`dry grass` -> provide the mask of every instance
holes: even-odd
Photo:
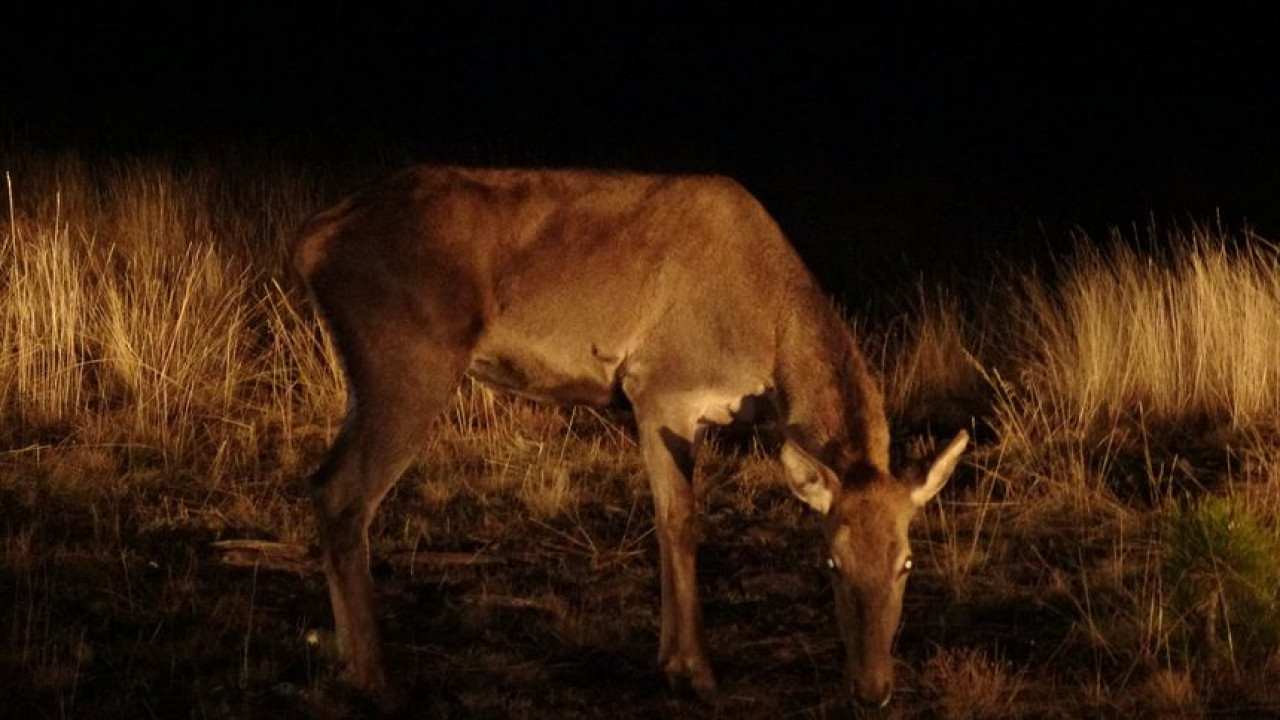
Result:
[[[1023,680],[1020,672],[1011,670],[1009,663],[988,658],[983,652],[971,649],[962,649],[954,651],[941,650],[927,662],[921,681],[925,690],[937,698],[938,716],[952,720],[1006,717],[1026,713],[1028,709],[1019,710],[1019,696],[1022,690]]]
[[[1252,429],[1275,430],[1280,413],[1280,257],[1275,246],[1249,234],[1231,238],[1222,231],[1200,228],[1158,239],[1164,249],[1141,254],[1117,236],[1105,251],[1086,243],[1060,271],[1057,283],[1047,283],[1034,275],[1025,276],[1008,317],[1016,388],[1014,402],[1025,403],[1033,396],[1045,407],[1034,411],[1062,424],[1064,432],[1095,440],[1117,431],[1171,433],[1173,439],[1196,442],[1206,433]],[[1014,408],[1013,417],[1027,415],[1026,409]]]
[[[124,161],[18,155],[8,159],[10,198],[0,228],[0,589],[0,706],[26,717],[345,717],[363,712],[333,679],[326,647],[327,597],[307,550],[312,532],[302,480],[334,434],[345,400],[340,365],[309,306],[282,272],[282,247],[298,222],[361,172],[328,180],[286,165],[156,159]],[[1049,276],[1012,272],[993,302],[917,290],[898,323],[862,329],[908,458],[929,455],[936,441],[920,432],[976,425],[985,438],[916,530],[919,570],[906,598],[899,713],[952,717],[1157,715],[1277,711],[1280,655],[1263,641],[1278,598],[1266,552],[1205,551],[1197,537],[1229,549],[1246,524],[1257,537],[1274,538],[1280,506],[1280,260],[1274,247],[1254,237],[1198,228],[1149,240],[1163,250],[1139,252],[1117,238],[1104,250],[1086,241]],[[708,538],[701,559],[711,645],[727,692],[720,709],[661,692],[653,672],[657,619],[655,554],[646,484],[625,417],[533,407],[468,384],[374,524],[373,537],[391,651],[423,713],[430,716],[830,716],[848,711],[814,522],[788,494],[760,443],[715,443],[703,460],[699,484]],[[1228,520],[1179,525],[1180,511],[1229,502]],[[1190,650],[1200,640],[1228,646],[1222,653]]]
[[[929,293],[922,286],[911,299],[907,310],[887,329],[878,333],[863,333],[867,340],[880,339],[879,345],[870,345],[868,354],[883,369],[886,409],[899,426],[911,432],[933,427],[944,431],[970,426],[973,417],[984,414],[990,397],[982,366],[977,359],[988,352],[986,342],[988,335],[981,326],[968,320],[960,299],[943,289]]]

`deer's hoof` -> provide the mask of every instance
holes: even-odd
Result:
[[[718,701],[719,695],[718,687],[713,673],[709,666],[704,663],[697,664],[689,663],[668,663],[664,670],[668,686],[672,692],[679,693],[690,692],[703,702],[714,705]]]

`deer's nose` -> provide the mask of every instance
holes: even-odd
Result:
[[[892,696],[892,677],[885,676],[874,678],[854,684],[853,695],[861,704],[876,708],[882,708],[888,705]]]

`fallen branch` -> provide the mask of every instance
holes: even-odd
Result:
[[[227,565],[242,567],[262,567],[305,575],[320,572],[321,568],[315,553],[311,548],[300,544],[248,539],[231,539],[211,543],[212,547],[221,552],[220,562]]]
[[[221,553],[220,562],[230,566],[267,568],[305,575],[321,572],[322,568],[316,548],[299,544],[250,539],[229,539],[211,543],[212,547]],[[472,567],[506,562],[506,558],[487,556],[472,552],[434,552],[403,549],[384,554],[389,561],[415,565],[425,565],[439,567]]]

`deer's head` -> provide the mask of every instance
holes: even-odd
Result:
[[[893,667],[892,647],[900,621],[905,586],[914,564],[907,529],[919,509],[936,495],[950,477],[968,441],[968,434],[962,430],[921,477],[896,478],[881,468],[855,464],[842,479],[835,472],[791,442],[784,447],[782,459],[795,494],[825,516],[824,526],[828,549],[827,568],[831,575],[839,628],[847,653],[847,678],[857,700],[875,706],[884,706],[892,693]]]

